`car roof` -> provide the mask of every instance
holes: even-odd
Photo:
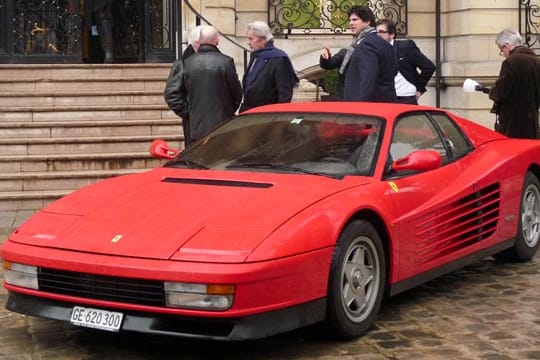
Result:
[[[416,105],[389,103],[357,102],[300,102],[296,103],[284,103],[267,105],[251,109],[241,114],[249,114],[267,112],[309,112],[332,113],[364,115],[368,115],[382,117],[388,119],[393,119],[404,112],[415,111],[444,111],[444,110],[432,107]]]

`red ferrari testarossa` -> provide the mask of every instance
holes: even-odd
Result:
[[[251,110],[218,127],[181,153],[158,140],[151,145],[151,154],[170,160],[162,167],[146,172],[109,179],[71,193],[34,215],[3,242],[0,252],[3,262],[4,285],[8,292],[7,308],[15,312],[69,322],[74,325],[112,331],[130,331],[225,340],[261,338],[324,320],[342,338],[358,337],[374,323],[384,295],[392,295],[489,255],[520,261],[530,260],[538,250],[540,230],[540,141],[511,139],[438,108],[391,104],[341,103],[297,103],[266,106]]]

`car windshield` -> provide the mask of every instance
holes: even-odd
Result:
[[[241,115],[224,124],[187,149],[165,166],[170,167],[185,167],[201,169],[260,171],[288,173],[301,173],[340,177],[348,175],[370,175],[379,144],[384,122],[379,118],[370,116],[311,113],[265,113],[257,114]]]

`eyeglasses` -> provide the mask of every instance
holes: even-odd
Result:
[[[500,49],[499,54],[501,56],[505,56],[504,51],[503,52],[504,48],[508,45],[507,44],[503,44],[499,49]]]
[[[384,34],[385,33],[389,33],[389,31],[383,30],[377,30],[377,33]]]

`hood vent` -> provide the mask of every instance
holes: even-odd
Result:
[[[224,180],[202,179],[180,178],[175,178],[167,177],[163,179],[162,178],[162,182],[174,183],[191,184],[197,185],[218,186],[237,187],[260,188],[269,188],[273,186],[273,184],[267,183],[260,183],[241,181]]]
[[[436,210],[425,217],[416,228],[416,263],[425,263],[467,247],[488,238],[495,232],[499,218],[500,208],[500,184],[496,183],[477,191],[445,207]]]

